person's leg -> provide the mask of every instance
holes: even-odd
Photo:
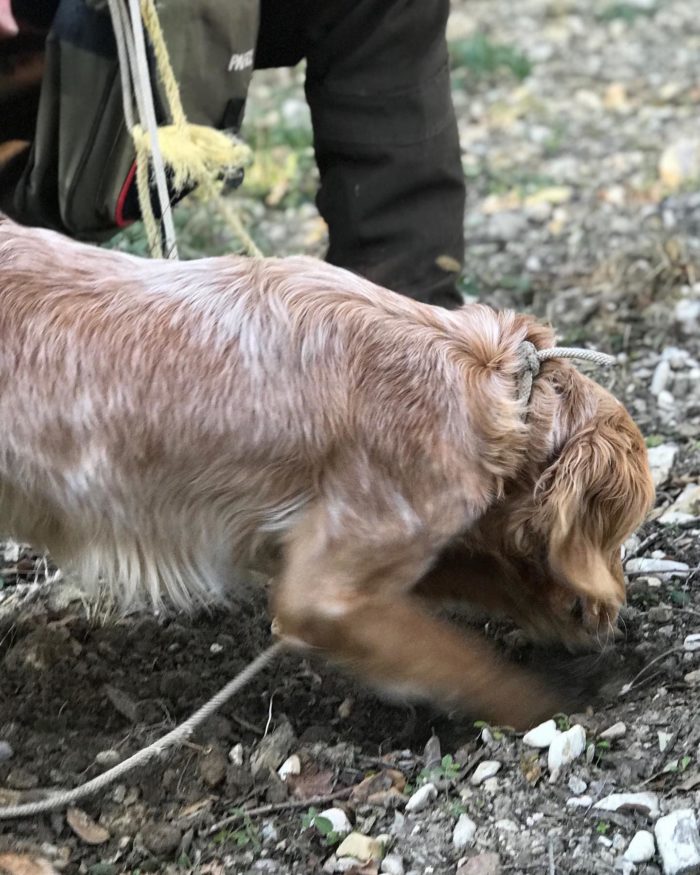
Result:
[[[259,69],[296,66],[304,56],[306,48],[306,25],[307,3],[303,0],[260,0],[260,12],[258,37],[255,51],[254,68]]]
[[[413,298],[452,308],[463,303],[455,285],[463,259],[464,184],[456,121],[451,99],[445,30],[450,0],[308,0],[290,5],[306,9],[307,98],[312,112],[316,156],[321,178],[318,207],[329,227],[330,243],[327,259]]]

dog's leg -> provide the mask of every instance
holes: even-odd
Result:
[[[430,562],[430,548],[412,542],[364,545],[350,538],[325,542],[308,522],[299,527],[289,546],[286,566],[279,580],[273,601],[279,631],[287,640],[322,650],[330,659],[348,666],[371,682],[385,688],[430,699],[448,707],[459,707],[474,715],[521,729],[560,710],[561,704],[531,675],[501,660],[488,643],[477,634],[466,635],[430,615],[410,590]]]

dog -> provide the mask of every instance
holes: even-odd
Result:
[[[473,303],[453,312],[414,302],[333,266],[305,257],[255,260],[231,256],[186,262],[154,261],[86,245],[0,219],[0,530],[44,549],[87,584],[102,583],[124,604],[145,603],[190,611],[227,599],[249,568],[272,574],[270,602],[278,632],[289,644],[315,649],[388,692],[427,699],[520,729],[553,714],[561,703],[553,692],[523,669],[502,661],[486,640],[453,627],[432,609],[447,600],[467,602],[508,615],[538,637],[567,641],[593,640],[613,625],[625,596],[620,553],[621,543],[643,521],[654,492],[642,436],[619,401],[564,360],[545,361],[527,397],[519,397],[525,341],[539,350],[553,346],[553,331],[530,317]]]

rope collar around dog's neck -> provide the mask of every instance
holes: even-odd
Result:
[[[530,341],[523,341],[519,348],[522,365],[519,372],[517,392],[517,398],[525,404],[529,403],[534,379],[539,372],[541,363],[548,360],[558,358],[565,359],[575,359],[592,362],[600,366],[610,367],[617,362],[613,356],[593,350],[578,348],[565,348],[557,347],[545,349],[537,349]]]

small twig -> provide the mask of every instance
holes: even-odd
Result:
[[[624,685],[619,695],[622,696],[627,695],[634,688],[637,681],[655,664],[670,655],[677,653],[683,652],[683,647],[676,646],[665,651],[658,655],[645,665],[631,681]]]
[[[549,868],[549,875],[556,875],[555,863],[554,852],[554,846],[553,839],[550,837],[548,844]]]
[[[251,817],[264,815],[283,811],[322,805],[331,802],[349,797],[355,787],[341,789],[328,795],[313,797],[302,800],[289,800],[279,803],[272,803],[238,811],[215,823],[207,830],[207,835],[211,835],[226,826],[239,820]]]
[[[663,529],[659,529],[648,536],[639,544],[637,548],[625,556],[625,562],[633,558],[637,558],[650,546],[662,537],[663,534],[665,533]]]
[[[231,714],[230,718],[240,726],[245,729],[259,736],[264,735],[264,728],[249,721],[235,714]]]

